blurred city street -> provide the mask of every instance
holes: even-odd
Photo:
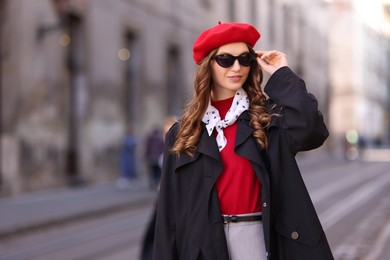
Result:
[[[381,161],[369,161],[327,160],[321,157],[314,160],[301,160],[301,165],[303,176],[326,233],[335,258],[339,260],[376,260],[389,259],[390,255],[387,246],[390,242],[390,203],[389,199],[390,193],[390,157]]]
[[[41,191],[24,196],[0,199],[0,259],[113,259],[136,259],[141,237],[150,214],[151,208],[156,198],[156,191],[151,190],[140,182],[136,188],[118,189],[114,182],[104,185],[57,190]]]
[[[287,55],[288,65],[305,83],[308,92],[314,95],[330,135],[323,146],[315,151],[299,154],[298,159],[302,174],[329,241],[336,260],[390,260],[390,129],[390,0],[237,0],[223,1],[201,0],[134,0],[130,1],[116,0],[0,0],[0,260],[123,260],[138,260],[143,237],[157,199],[156,187],[159,182],[165,129],[169,120],[176,122],[194,93],[194,77],[199,66],[194,60],[193,44],[199,33],[212,26],[231,22],[250,23],[260,31],[261,38],[254,47],[255,51],[277,50]],[[264,71],[261,86],[265,86],[271,75]]]
[[[118,190],[113,184],[67,190],[39,192],[30,195],[4,199],[0,200],[0,260],[17,260],[32,259],[36,260],[55,259],[73,260],[80,259],[105,259],[110,260],[139,259],[140,248],[143,235],[153,209],[156,194],[144,186],[137,189]],[[303,176],[326,232],[336,260],[377,260],[388,259],[390,255],[387,246],[390,241],[390,161],[352,161],[336,159],[332,156],[321,154],[308,155],[304,154],[298,157]]]

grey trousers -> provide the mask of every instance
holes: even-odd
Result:
[[[264,239],[263,226],[261,221],[252,221],[250,222],[238,222],[234,223],[232,222],[224,224],[224,228],[230,259],[231,260],[267,260]],[[246,216],[249,215],[255,215],[259,213],[254,213],[252,214],[242,214]]]

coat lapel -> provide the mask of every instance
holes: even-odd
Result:
[[[199,173],[204,175],[200,178],[204,178],[204,185],[205,197],[207,201],[207,213],[209,218],[212,223],[217,223],[221,222],[217,196],[215,189],[213,190],[215,184],[223,169],[221,158],[216,141],[215,136],[209,136],[204,125],[202,123],[202,132],[200,137],[195,155],[192,157],[186,154],[181,155],[177,160],[176,169],[187,164],[198,160],[200,156],[204,156],[202,160],[198,161],[203,163],[202,164],[203,171],[200,171]]]
[[[213,187],[221,173],[223,169],[222,161],[216,140],[214,136],[209,136],[205,128],[204,128],[201,135],[198,147],[198,152],[212,159],[210,160],[205,160],[204,166],[204,172],[205,184],[207,185],[206,190],[211,191]]]
[[[237,129],[235,147],[235,152],[240,155],[259,165],[264,165],[263,161],[260,155],[262,150],[258,144],[251,138],[253,131],[249,124],[249,113],[246,111],[239,116]],[[192,162],[196,160],[199,156],[199,154],[203,154],[213,159],[220,167],[217,168],[222,168],[221,157],[216,140],[214,136],[209,136],[207,132],[203,123],[202,124],[202,132],[199,141],[197,149],[195,155],[192,157],[186,154],[182,154],[178,159],[176,166],[178,168],[184,165]],[[212,178],[213,184],[214,184],[220,173],[219,169],[214,169],[211,171],[205,171],[205,178]],[[212,166],[209,165],[205,165],[206,169]],[[213,165],[212,167],[217,167],[218,166]]]
[[[215,136],[210,136],[204,127],[199,143],[198,148],[198,152],[209,158],[203,160],[204,178],[204,186],[206,194],[207,202],[207,214],[209,219],[212,223],[217,224],[221,222],[218,197],[216,189],[213,189],[223,169],[222,161],[216,140]]]
[[[237,128],[235,148],[235,152],[239,155],[246,158],[255,163],[263,166],[263,161],[261,157],[261,151],[262,149],[256,142],[253,138],[251,138],[253,131],[249,124],[249,113],[246,111],[241,115],[239,119]]]
[[[235,148],[239,146],[247,140],[252,134],[253,130],[249,125],[249,119],[250,121],[249,115],[247,111],[246,111],[242,113],[238,119],[238,124],[237,128],[236,139]]]
[[[202,131],[198,145],[198,147],[197,151],[200,153],[204,154],[216,160],[221,161],[220,153],[218,149],[218,147],[215,136],[209,136],[204,124],[202,122]]]
[[[209,136],[203,124],[202,125],[202,131],[198,144],[197,149],[194,155],[195,156],[189,156],[188,154],[184,153],[179,157],[178,158],[176,164],[176,169],[181,167],[182,166],[197,160],[200,154],[203,154],[214,159],[219,162],[221,161],[220,153],[219,152],[216,141],[214,136]]]

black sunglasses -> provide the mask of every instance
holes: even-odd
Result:
[[[234,63],[236,59],[237,59],[240,65],[247,67],[251,65],[256,58],[256,55],[253,53],[244,53],[238,56],[234,56],[230,54],[222,54],[214,56],[213,58],[220,66],[224,68],[228,68],[232,66]]]

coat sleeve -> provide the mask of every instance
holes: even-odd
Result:
[[[174,206],[175,202],[174,175],[175,156],[170,152],[170,148],[173,146],[175,138],[172,129],[167,134],[165,141],[165,144],[163,158],[163,166],[158,199],[155,234],[153,258],[155,260],[173,260],[178,259],[176,247],[175,212]]]
[[[264,90],[269,97],[269,105],[272,109],[272,112],[280,115],[275,117],[273,121],[278,121],[277,126],[285,128],[290,147],[293,153],[315,149],[323,144],[329,134],[324,122],[322,114],[318,109],[318,103],[315,97],[307,91],[304,81],[291,71],[290,67],[282,67],[273,74],[267,83]]]

